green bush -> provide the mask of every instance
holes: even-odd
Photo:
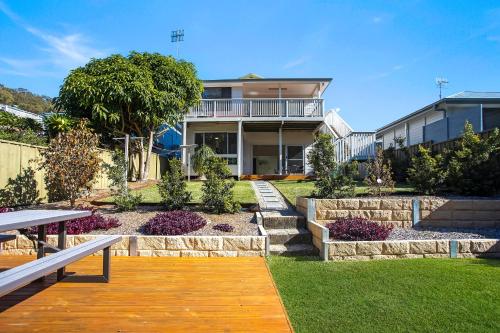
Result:
[[[202,202],[205,210],[216,214],[227,213],[234,213],[240,210],[241,207],[239,203],[235,201],[233,192],[234,180],[229,178],[231,174],[226,161],[217,156],[214,156],[207,159],[206,175],[207,179],[202,186]]]
[[[495,129],[488,137],[483,139],[478,135],[474,133],[472,125],[467,122],[464,128],[464,133],[462,138],[459,142],[458,147],[445,153],[446,183],[448,191],[452,193],[464,195],[492,195],[500,193],[500,134],[498,129]]]
[[[72,118],[61,113],[53,113],[44,119],[44,123],[50,138],[56,137],[57,134],[67,132],[72,129],[75,125],[75,120]]]
[[[126,174],[127,166],[124,154],[121,150],[117,149],[112,153],[112,164],[103,163],[103,168],[107,171],[108,177],[111,183],[111,188],[114,198],[114,202],[119,211],[131,211],[136,209],[141,202],[143,198],[141,194],[132,194],[128,188],[127,183]]]
[[[176,159],[169,159],[169,170],[163,175],[158,187],[162,202],[165,206],[167,210],[179,210],[185,207],[191,199],[191,193],[187,191],[187,187],[184,175],[182,171],[182,165],[180,160]]]
[[[368,174],[364,181],[368,188],[368,193],[372,195],[379,196],[385,195],[394,192],[394,187],[395,183],[393,178],[390,161],[386,162],[384,159],[383,152],[382,148],[378,148],[376,154],[375,159],[369,162],[367,168],[367,172]]]
[[[312,195],[321,198],[340,198],[353,197],[355,194],[355,183],[354,178],[358,173],[358,163],[347,163],[338,165],[335,160],[335,149],[333,144],[331,135],[321,133],[316,136],[311,150],[308,155],[308,159],[316,175],[315,191]]]
[[[193,169],[200,177],[205,175],[206,173],[207,166],[207,162],[211,157],[215,156],[215,154],[209,146],[203,145],[202,146],[197,148],[193,156],[192,161]]]
[[[40,203],[39,192],[37,189],[37,182],[35,179],[35,171],[30,167],[22,169],[22,173],[13,179],[9,177],[7,184],[4,189],[0,189],[0,207],[11,207],[35,205]]]
[[[418,146],[418,154],[411,159],[411,164],[408,170],[408,183],[413,186],[417,192],[424,194],[435,194],[440,189],[443,184],[444,178],[444,172],[441,165],[442,159],[440,154],[435,157],[431,156],[430,150],[420,145]]]
[[[407,138],[403,137],[398,137],[393,140],[395,145],[390,147],[384,151],[384,159],[390,162],[391,167],[395,181],[399,182],[403,182],[407,179],[408,175],[408,169],[410,165],[410,156],[408,148],[405,144]],[[396,151],[400,152],[398,155]]]
[[[34,119],[18,117],[5,111],[0,111],[0,139],[34,145],[47,145],[48,138],[44,134],[42,125]]]

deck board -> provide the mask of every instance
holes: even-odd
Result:
[[[55,273],[42,282],[33,283],[0,299],[0,332],[58,331],[63,332],[232,332],[292,332],[290,324],[267,266],[263,258],[182,258],[148,257],[112,257],[110,283],[55,281]],[[82,274],[100,274],[102,257],[89,257],[67,267],[67,271]],[[34,259],[28,256],[0,256],[0,271]]]

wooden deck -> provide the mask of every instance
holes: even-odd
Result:
[[[253,174],[250,174],[246,175],[241,175],[241,180],[300,180],[313,179],[313,177],[304,175],[302,174],[298,174],[276,175],[263,175]]]
[[[0,332],[215,332],[292,332],[291,326],[264,258],[181,258],[149,257],[112,257],[111,282],[107,284],[91,280],[75,282],[69,278],[56,284],[54,273],[43,282],[33,283],[0,299]],[[68,267],[67,271],[82,274],[101,274],[102,257],[89,257]],[[34,259],[28,256],[0,256],[0,271]]]

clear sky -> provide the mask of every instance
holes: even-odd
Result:
[[[175,46],[170,43],[170,30],[185,29],[185,40],[180,47],[180,56],[196,64],[201,79],[235,78],[251,72],[266,77],[330,77],[334,80],[324,96],[327,108],[341,108],[340,114],[357,130],[373,130],[437,99],[438,93],[434,80],[438,76],[446,77],[450,82],[443,94],[447,95],[464,90],[483,91],[500,91],[500,1],[472,0],[340,1],[153,1],[98,0],[78,1],[28,1],[0,0],[0,83],[12,87],[25,87],[36,93],[57,96],[60,84],[70,69],[86,63],[89,58],[105,56],[114,53],[126,54],[132,50],[175,54]]]

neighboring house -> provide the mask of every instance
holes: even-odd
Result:
[[[39,122],[39,123],[43,123],[43,118],[41,115],[28,111],[19,108],[15,106],[11,106],[3,104],[0,104],[0,110],[3,111],[10,113],[18,117],[25,118],[30,118],[35,120]]]
[[[376,137],[383,147],[385,149],[395,145],[395,139],[399,139],[404,140],[404,145],[409,146],[425,142],[430,142],[437,143],[453,139],[459,137],[463,132],[464,126],[466,121],[470,122],[476,132],[483,132],[500,126],[500,93],[496,92],[475,92],[465,91],[441,99],[421,109],[382,127],[376,131]]]
[[[307,159],[307,155],[311,148],[315,133],[319,131],[330,132],[337,141],[353,132],[334,111],[325,112],[322,96],[331,82],[331,78],[261,78],[253,74],[239,79],[215,80],[203,81],[205,90],[200,104],[190,110],[182,125],[182,147],[208,145],[220,156],[227,160],[233,175],[239,178],[252,175],[286,175],[290,174],[309,175],[312,171]],[[182,162],[186,167],[188,163],[189,148],[182,148]],[[375,140],[372,133],[372,145]]]

